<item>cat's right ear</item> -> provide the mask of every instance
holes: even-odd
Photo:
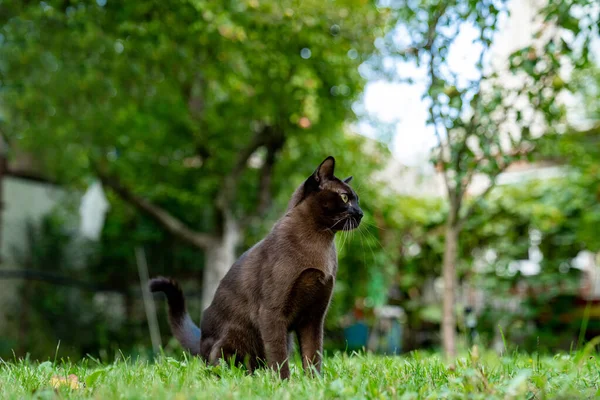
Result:
[[[329,156],[322,162],[316,170],[313,176],[314,176],[315,180],[320,184],[325,181],[334,179],[335,160],[333,156]]]
[[[331,155],[324,160],[309,178],[305,181],[304,186],[304,197],[308,196],[311,193],[319,191],[322,183],[328,180],[332,180],[334,177],[335,160]]]

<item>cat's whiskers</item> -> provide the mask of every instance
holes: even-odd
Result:
[[[351,227],[352,227],[351,239],[354,240],[354,236],[356,235],[356,232],[355,232],[359,226],[359,225],[356,219],[352,216],[350,218],[352,223]]]
[[[348,229],[349,223],[349,222],[348,218],[347,218],[344,225],[344,229],[343,227],[345,233],[344,236],[344,245],[345,247],[347,240],[348,242],[349,236],[350,234]]]
[[[359,231],[365,238],[365,240],[369,239],[367,235],[371,233],[368,231],[368,227],[360,225]],[[368,249],[370,250],[372,254],[372,258],[375,259],[375,254],[373,248],[374,247],[367,245]],[[363,249],[364,251],[364,246]],[[364,252],[363,255],[364,257]],[[366,265],[366,260],[365,263]]]
[[[331,227],[323,229],[325,231],[329,231],[333,232],[332,230],[335,225],[336,225],[346,217],[344,216],[342,216],[337,219],[336,219]]]
[[[342,252],[341,251],[343,247],[343,229],[338,236],[339,239],[338,240],[339,246],[337,250],[338,250],[338,254]]]
[[[362,251],[363,259],[363,264],[366,268],[366,260],[364,243],[363,238],[364,234],[362,233],[362,229],[365,228],[361,225],[358,225],[357,229],[358,231],[361,242]]]
[[[342,232],[341,239],[342,237],[342,242],[340,248],[340,253],[342,252],[346,242],[348,236],[348,232],[346,229],[348,225],[348,218],[346,218],[344,222],[344,225],[341,232]]]
[[[389,257],[390,256],[387,251],[384,247],[380,240],[371,232],[370,232],[367,228],[366,233],[370,235],[372,239],[376,242],[383,251],[384,254]]]
[[[376,224],[371,222],[363,221],[362,224],[376,228],[383,231],[386,231],[386,229],[377,225]]]

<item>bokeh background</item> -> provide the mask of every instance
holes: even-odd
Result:
[[[600,78],[599,4],[592,0],[454,0],[218,1],[0,0],[0,358],[97,357],[108,360],[119,354],[150,356],[161,346],[169,353],[181,352],[168,331],[164,300],[144,292],[148,276],[169,275],[183,283],[192,317],[198,321],[218,282],[238,255],[265,235],[285,209],[290,195],[328,154],[337,157],[337,176],[352,176],[366,216],[360,230],[337,236],[340,270],[326,326],[326,350],[400,354],[416,349],[444,350],[450,355],[475,343],[501,351],[507,342],[526,350],[549,351],[575,348],[600,333]]]

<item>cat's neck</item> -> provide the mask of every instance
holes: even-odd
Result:
[[[302,203],[292,209],[290,209],[280,221],[280,229],[287,234],[299,237],[304,241],[309,242],[316,245],[320,244],[326,247],[330,247],[334,243],[335,232],[331,229],[319,223],[311,209]]]

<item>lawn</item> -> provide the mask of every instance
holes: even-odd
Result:
[[[326,357],[323,376],[319,378],[305,377],[295,361],[291,380],[281,381],[269,371],[263,370],[251,376],[236,368],[223,367],[207,368],[199,359],[184,357],[179,358],[163,357],[156,362],[121,360],[111,364],[102,364],[90,358],[77,363],[65,361],[36,363],[24,361],[0,362],[0,399],[38,398],[42,399],[61,398],[132,399],[145,398],[176,399],[328,399],[337,398],[360,399],[436,399],[441,398],[464,399],[488,399],[597,398],[600,394],[600,362],[588,353],[561,354],[550,357],[520,354],[514,354],[502,357],[489,353],[480,355],[475,351],[459,358],[452,366],[447,366],[439,356],[416,353],[403,357],[387,357],[368,355],[335,355]]]

